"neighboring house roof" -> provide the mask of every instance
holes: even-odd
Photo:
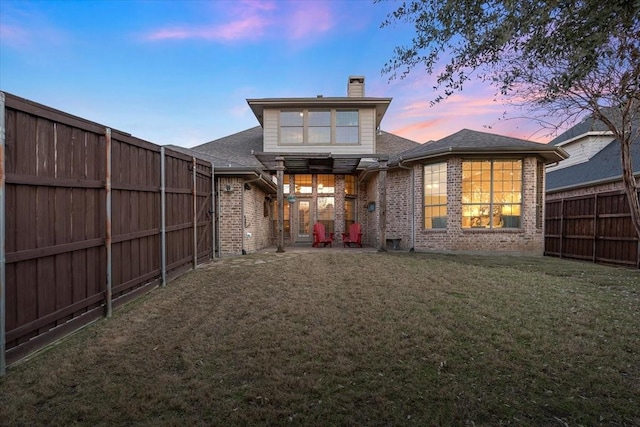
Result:
[[[621,180],[622,175],[621,154],[621,147],[619,142],[616,138],[607,144],[605,139],[602,148],[596,146],[598,151],[589,157],[587,161],[573,165],[547,171],[546,176],[546,191],[558,191]],[[552,140],[549,144],[559,146],[583,143],[588,136],[608,134],[613,139],[612,133],[602,121],[594,118],[591,113],[580,122]],[[640,172],[640,135],[637,131],[637,122],[634,126],[636,138],[631,145],[632,168],[636,175]],[[616,110],[612,108],[606,108],[602,112],[609,117],[615,116]]]
[[[595,155],[587,162],[582,163],[572,166],[548,172],[546,175],[546,191],[556,191],[573,187],[588,186],[603,182],[620,180],[622,176],[621,155],[621,148],[618,140],[614,140],[603,149]],[[632,167],[636,174],[640,172],[640,138],[631,144]]]
[[[452,155],[488,154],[492,155],[503,154],[507,155],[514,154],[537,154],[548,162],[555,162],[566,158],[567,154],[563,149],[526,140],[467,129],[463,129],[451,135],[434,142],[425,143],[401,153],[399,159],[401,161],[413,161]]]
[[[593,132],[609,132],[607,126],[601,121],[596,119],[591,115],[589,115],[580,122],[567,130],[549,142],[549,145],[558,145],[586,134]]]

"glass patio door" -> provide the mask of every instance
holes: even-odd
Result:
[[[297,228],[296,241],[311,241],[312,236],[311,225],[311,200],[298,200],[297,205]]]

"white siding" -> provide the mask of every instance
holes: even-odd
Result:
[[[264,152],[295,153],[326,153],[328,152],[338,154],[375,154],[375,137],[376,133],[375,124],[375,108],[359,109],[360,125],[360,144],[353,144],[335,145],[331,144],[323,145],[310,145],[306,144],[286,145],[278,145],[278,124],[279,110],[275,109],[265,109],[263,114],[264,134],[264,144],[263,148]]]
[[[263,113],[264,134],[263,141],[263,148],[264,152],[279,152],[278,145],[278,124],[279,110],[273,110],[265,109]]]
[[[559,164],[551,166],[546,169],[549,172],[578,164],[586,162],[612,142],[615,139],[609,135],[599,136],[601,135],[588,135],[560,146],[566,150],[570,157],[560,162]]]

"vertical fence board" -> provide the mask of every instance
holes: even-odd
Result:
[[[206,180],[196,175],[196,202],[194,206],[191,158],[173,151],[165,157],[165,169],[161,168],[160,147],[104,127],[7,94],[8,103],[2,115],[5,121],[5,170],[10,177],[4,188],[6,262],[3,301],[6,356],[10,363],[71,330],[91,321],[105,308],[110,313],[112,287],[118,287],[114,302],[125,301],[160,283],[162,274],[162,211],[161,179],[166,185],[166,246],[164,252],[173,277],[192,267],[192,259],[203,259],[214,250],[206,235],[210,222],[204,204],[211,204],[211,165],[198,160],[195,172],[209,173]]]
[[[546,202],[547,219],[545,217],[545,251],[546,255],[588,260],[601,263],[624,265],[638,267],[639,251],[638,247],[639,241],[632,223],[626,195],[622,192],[582,196],[550,201]],[[563,233],[558,232],[553,224],[559,218],[564,227]],[[558,203],[562,207],[558,214],[557,209]]]

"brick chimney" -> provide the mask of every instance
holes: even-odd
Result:
[[[364,76],[349,76],[348,80],[348,84],[347,97],[365,97],[365,90],[364,83],[365,79]]]

